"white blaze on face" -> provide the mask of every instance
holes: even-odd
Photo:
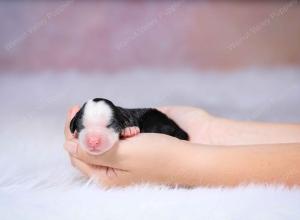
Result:
[[[92,154],[100,154],[110,149],[119,139],[119,134],[115,132],[114,128],[107,128],[113,116],[113,113],[111,108],[108,104],[103,101],[94,102],[93,100],[90,100],[86,103],[83,115],[83,121],[84,129],[79,133],[79,137],[80,145],[84,147],[85,150]]]
[[[107,126],[112,117],[113,112],[112,111],[111,107],[103,101],[95,102],[93,100],[89,100],[86,105],[85,108],[83,122],[85,123],[84,126]]]

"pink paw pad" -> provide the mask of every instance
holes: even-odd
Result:
[[[132,137],[140,133],[140,131],[139,127],[133,126],[135,127],[128,127],[122,130],[121,135],[121,136],[126,138],[127,137]]]

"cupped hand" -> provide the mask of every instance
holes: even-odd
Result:
[[[216,118],[200,108],[184,106],[166,106],[164,107],[160,107],[157,109],[164,113],[170,118],[176,122],[179,126],[189,134],[190,139],[189,141],[193,143],[206,144],[211,144],[215,135],[213,134],[214,130],[212,127],[215,124]]]
[[[100,155],[90,155],[79,146],[78,139],[73,136],[69,129],[69,122],[79,109],[79,107],[74,107],[70,109],[65,126],[65,149],[69,152],[72,164],[87,176],[94,179],[103,186],[107,187],[114,186],[124,186],[138,183],[147,182],[159,184],[178,185],[183,185],[182,177],[186,175],[184,171],[184,166],[179,162],[182,161],[183,153],[192,142],[197,143],[208,143],[209,139],[205,135],[213,117],[199,109],[191,107],[162,107],[158,109],[166,114],[172,119],[189,134],[191,142],[183,141],[173,137],[161,134],[140,134],[134,137],[121,140],[117,143],[108,151]]]

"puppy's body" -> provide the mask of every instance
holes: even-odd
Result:
[[[188,134],[179,127],[174,121],[169,118],[164,114],[156,109],[151,108],[139,109],[123,109],[125,108],[118,107],[121,112],[125,113],[126,117],[127,115],[129,120],[128,119],[127,123],[133,123],[126,127],[136,126],[139,127],[141,133],[160,133],[165,134],[176,137],[183,140],[188,140]]]
[[[70,129],[72,133],[78,133],[79,140],[82,146],[83,146],[91,153],[98,154],[106,151],[112,147],[121,137],[128,137],[133,136],[138,133],[160,133],[169,135],[184,140],[188,140],[188,134],[179,127],[176,123],[161,112],[156,109],[151,108],[133,109],[129,109],[116,106],[109,100],[100,98],[96,98],[85,103],[77,114],[75,115],[70,124]]]

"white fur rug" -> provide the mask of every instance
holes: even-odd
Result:
[[[279,186],[248,185],[231,189],[224,188],[170,189],[164,187],[147,185],[121,189],[103,190],[82,178],[80,174],[70,166],[67,156],[62,147],[64,119],[68,106],[83,102],[87,99],[95,97],[106,97],[125,107],[155,106],[167,104],[176,104],[200,106],[217,115],[241,119],[275,121],[300,122],[300,69],[274,69],[270,70],[251,69],[229,74],[208,73],[208,74],[196,73],[190,70],[172,71],[144,70],[138,70],[114,75],[96,74],[81,74],[75,71],[62,74],[58,73],[24,74],[13,73],[0,75],[0,98],[1,102],[0,115],[0,220],[13,219],[132,219],[221,219],[238,219],[300,219],[300,188],[289,189]]]

